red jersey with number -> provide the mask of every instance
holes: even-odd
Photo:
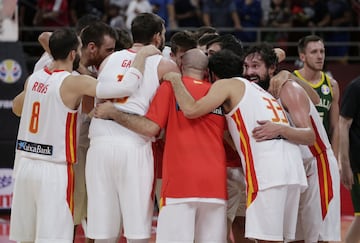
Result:
[[[223,137],[225,120],[221,107],[208,114],[196,119],[187,119],[177,104],[175,98],[170,82],[163,82],[159,88],[151,104],[146,117],[157,123],[161,127],[166,129],[162,176],[163,180],[161,194],[162,198],[214,198],[227,199],[226,182],[226,170],[225,153],[223,143]],[[195,80],[189,77],[183,77],[183,81],[190,94],[196,99],[203,97],[209,89],[211,84],[205,81],[199,80]]]

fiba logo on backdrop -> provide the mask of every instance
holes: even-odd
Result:
[[[20,78],[22,73],[22,70],[20,64],[16,61],[12,59],[6,59],[1,62],[0,63],[0,80],[3,82],[10,84],[17,82]]]

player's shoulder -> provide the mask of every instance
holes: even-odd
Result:
[[[158,67],[159,72],[161,73],[172,72],[170,71],[176,72],[180,72],[180,70],[176,63],[175,62],[171,60],[160,56],[160,61]],[[153,55],[155,56],[148,57],[151,58],[158,55]]]

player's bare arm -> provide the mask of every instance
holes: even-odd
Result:
[[[275,98],[279,97],[282,86],[290,79],[295,81],[302,87],[315,105],[319,103],[320,102],[320,98],[316,91],[306,82],[305,82],[286,70],[281,70],[278,74],[271,78],[270,82],[270,86],[268,90]]]
[[[24,90],[17,95],[13,100],[12,108],[12,112],[17,116],[20,117],[21,115],[24,102],[24,101],[28,80],[26,80],[24,84]]]
[[[139,115],[122,112],[115,107],[112,102],[107,101],[97,105],[95,109],[94,115],[96,118],[107,119],[111,119],[129,129],[145,136],[152,137],[158,135],[160,131],[160,126],[156,123],[149,119],[144,116],[139,116]]]
[[[312,127],[309,115],[310,111],[310,102],[305,92],[295,81],[290,81],[283,85],[280,95],[281,102],[284,107],[289,113],[292,120],[294,124],[294,127],[278,124],[268,121],[260,121],[258,122],[260,126],[256,127],[253,131],[254,138],[258,141],[262,141],[268,139],[272,139],[281,136],[297,144],[312,145],[315,141],[315,134]]]
[[[339,121],[339,145],[340,143],[339,150],[339,160],[341,167],[341,181],[345,188],[349,190],[351,190],[352,186],[354,183],[353,173],[350,165],[349,152],[349,133],[350,127],[353,121],[353,119],[351,118],[340,116]]]
[[[88,75],[70,76],[65,79],[63,84],[61,88],[61,95],[65,104],[70,108],[74,109],[78,106],[81,99],[84,95],[106,99],[106,98],[123,97],[129,96],[135,92],[139,86],[142,79],[142,73],[144,70],[145,61],[147,57],[152,55],[159,54],[159,50],[155,46],[149,45],[150,46],[143,47],[141,51],[137,54],[131,67],[126,73],[122,81],[123,82],[110,82],[100,83],[94,78]]]
[[[329,113],[330,115],[330,125],[329,129],[330,135],[330,140],[332,148],[336,158],[338,157],[339,147],[339,108],[340,94],[338,82],[332,78],[331,78],[330,82],[331,82],[333,93],[332,101]]]
[[[169,73],[164,76],[164,80],[168,80],[172,85],[175,95],[177,101],[181,109],[186,117],[191,119],[196,118],[209,113],[219,106],[223,105],[225,112],[229,112],[234,105],[241,99],[244,91],[244,86],[243,82],[239,80],[229,79],[224,79],[216,81],[211,87],[207,95],[196,101],[189,93],[183,84],[181,79],[181,75],[177,73]],[[233,91],[235,90],[237,94]]]

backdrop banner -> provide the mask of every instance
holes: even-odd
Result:
[[[27,74],[26,65],[21,43],[17,42],[0,42],[0,119],[0,151],[1,157],[0,164],[0,168],[12,168],[13,164],[15,148],[15,144],[19,122],[20,119],[12,113],[12,101],[14,97],[22,91]]]

